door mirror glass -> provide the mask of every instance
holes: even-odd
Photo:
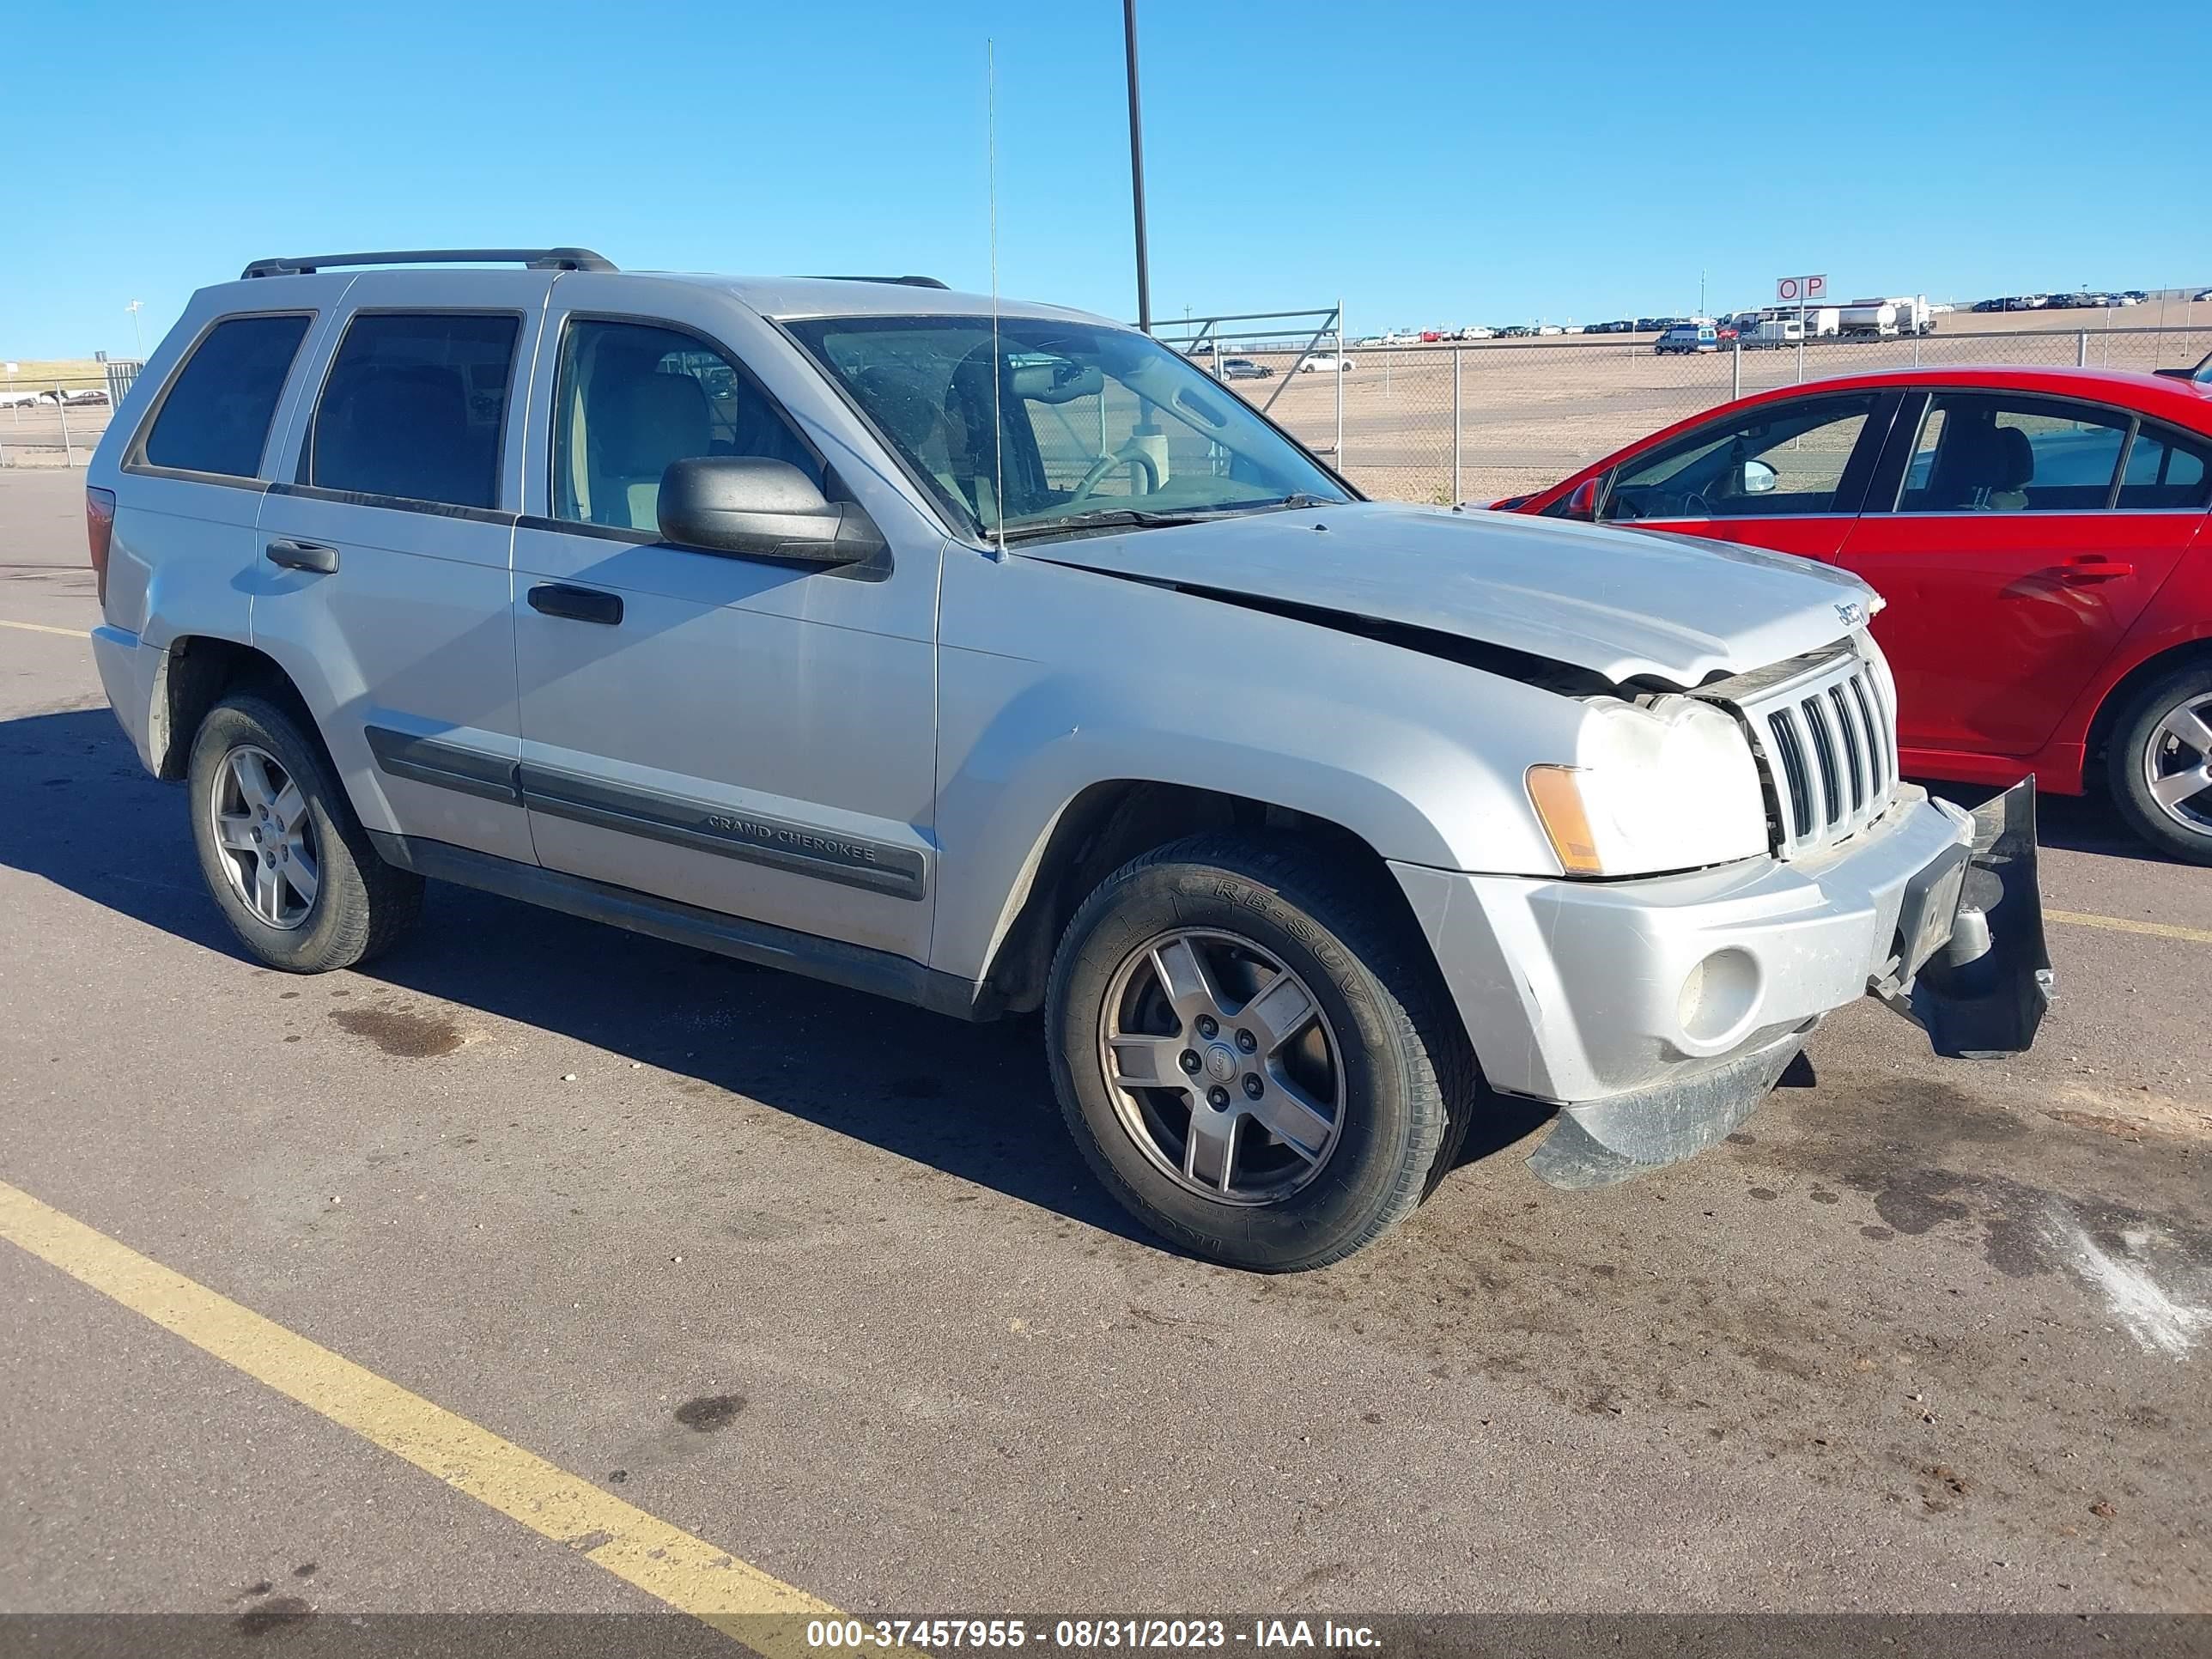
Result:
[[[706,456],[679,459],[666,466],[659,487],[656,507],[659,532],[669,542],[708,551],[833,565],[857,563],[883,553],[886,544],[872,522],[856,503],[830,503],[812,479],[788,462],[747,456]]]
[[[1572,490],[1563,504],[1559,516],[1567,520],[1593,523],[1596,520],[1601,482],[1597,477],[1585,480]]]
[[[1776,468],[1760,460],[1747,459],[1742,465],[1738,483],[1738,492],[1743,495],[1764,495],[1777,491],[1780,477]]]

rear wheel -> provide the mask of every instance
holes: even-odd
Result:
[[[2107,758],[2112,799],[2128,823],[2148,842],[2178,858],[2197,864],[2212,864],[2212,664],[2201,663],[2164,676],[2137,696],[2115,726]]]
[[[1232,836],[1200,836],[1139,858],[1105,881],[1072,920],[1055,957],[1048,997],[1048,1036],[1056,1089],[1073,1134],[1106,1186],[1140,1221],[1200,1255],[1259,1271],[1322,1267],[1370,1243],[1408,1214],[1458,1153],[1472,1097],[1472,1060],[1421,943],[1362,882],[1344,878],[1311,848]]]
[[[238,937],[262,962],[291,972],[319,972],[351,966],[381,952],[405,932],[420,913],[422,878],[386,864],[376,854],[319,744],[282,706],[260,696],[241,693],[211,709],[195,738],[189,762],[188,784],[196,847],[210,890]]]

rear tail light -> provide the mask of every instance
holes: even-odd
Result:
[[[90,564],[96,579],[97,593],[103,608],[117,501],[112,490],[88,487],[86,493],[86,520]]]

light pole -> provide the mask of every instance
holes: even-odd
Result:
[[[1138,304],[1138,326],[1148,334],[1152,328],[1142,142],[1139,107],[1138,55],[1134,0],[1123,0]]]
[[[142,361],[143,357],[143,334],[138,313],[143,310],[144,301],[134,299],[125,307],[131,315],[134,330],[134,341],[137,349],[137,355]]]

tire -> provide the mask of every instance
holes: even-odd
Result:
[[[251,954],[271,967],[295,973],[319,973],[356,965],[380,954],[404,935],[420,916],[422,878],[384,862],[374,850],[317,738],[292,713],[264,696],[239,693],[219,702],[202,722],[190,752],[187,781],[194,839],[204,878],[219,909]],[[257,884],[272,867],[266,847],[281,847],[289,865],[276,874],[273,921],[260,906],[269,896]],[[263,814],[236,766],[252,769],[273,810]],[[312,876],[312,896],[302,896],[302,875]],[[228,849],[219,836],[228,833],[236,843]]]
[[[1403,1220],[1449,1169],[1466,1135],[1475,1093],[1474,1058],[1425,946],[1389,891],[1342,869],[1342,858],[1298,839],[1207,833],[1152,851],[1111,874],[1079,908],[1060,941],[1048,980],[1045,1014],[1049,1060],[1060,1109],[1084,1157],[1112,1194],[1146,1226],[1196,1255],[1268,1273],[1316,1268],[1350,1255]],[[1212,990],[1170,1008],[1162,961],[1182,944],[1203,959]],[[1206,1122],[1231,1121],[1218,1183],[1193,1152],[1224,1143],[1198,1130],[1204,1085],[1221,1101]],[[1244,1051],[1249,1030],[1268,1031],[1268,1008],[1311,1006],[1284,1024],[1296,1037]],[[1162,1087],[1123,1087],[1131,1071],[1170,1079]],[[1297,1107],[1329,1095],[1327,1125]],[[1290,1139],[1277,1135],[1261,1115],[1300,1126]],[[1273,997],[1275,969],[1296,977],[1286,997]],[[1200,1012],[1210,1005],[1220,1015],[1211,1034]],[[1109,1048],[1123,1083],[1109,1081]]]
[[[2212,662],[2200,660],[2162,676],[2132,699],[2115,724],[2107,749],[2106,763],[2112,798],[2128,826],[2148,843],[2178,859],[2199,865],[2212,865],[2212,734],[2201,729],[2212,717]],[[2152,793],[2153,775],[2178,776],[2185,774],[2207,779],[2209,787],[2170,809]],[[2192,728],[2199,731],[2197,741],[2180,735]]]

